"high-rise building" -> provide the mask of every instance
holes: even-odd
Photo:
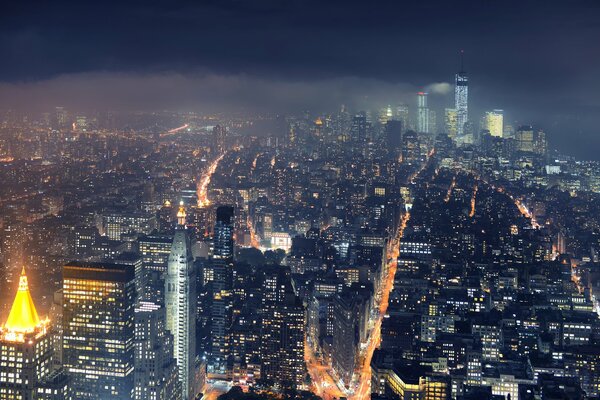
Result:
[[[149,302],[140,302],[135,311],[135,400],[178,400],[182,399],[181,385],[178,379],[178,370],[176,361],[173,355],[173,337],[166,329],[166,310],[164,306]]]
[[[34,399],[36,389],[45,378],[50,374],[52,358],[52,337],[49,333],[49,320],[43,320],[39,318],[29,290],[27,277],[23,268],[19,282],[19,286],[8,317],[5,323],[0,329],[0,399]]]
[[[213,135],[215,150],[215,154],[223,154],[226,149],[226,132],[227,134],[226,128],[220,125],[213,126]]]
[[[483,128],[489,131],[491,136],[496,137],[503,137],[503,110],[496,109],[496,110],[486,112],[484,118],[484,124]]]
[[[392,158],[398,160],[402,146],[402,121],[396,120],[388,120],[385,126],[385,137],[387,146],[389,151]]]
[[[211,283],[212,302],[211,307],[211,359],[209,365],[210,372],[222,376],[226,371],[226,363],[229,356],[229,336],[232,320],[232,299],[231,295],[234,242],[233,238],[234,230],[234,209],[230,206],[219,206],[216,211],[216,220],[214,230],[214,249],[210,267],[213,274],[213,279]]]
[[[414,163],[420,161],[420,142],[419,137],[417,133],[413,131],[408,131],[403,135],[402,156],[402,163]]]
[[[417,92],[418,99],[417,122],[417,128],[418,132],[426,133],[430,133],[430,125],[429,127],[430,119],[430,114],[428,106],[427,99],[428,94],[425,92]]]
[[[546,155],[548,151],[548,148],[545,131],[539,130],[536,133],[534,141],[534,152],[539,155],[542,156],[546,156]]]
[[[395,119],[396,119],[402,122],[402,133],[404,133],[408,128],[409,130],[409,106],[406,104],[399,104],[396,108],[396,112]]]
[[[185,207],[181,203],[177,216],[178,221],[173,240],[165,281],[166,325],[168,330],[174,336],[173,346],[184,399],[191,399],[195,397],[193,381],[196,351],[196,326],[195,321],[197,304],[196,293],[196,279],[192,253],[192,246],[190,233],[185,224],[186,218]]]
[[[389,106],[382,108],[379,112],[379,123],[383,125],[384,125],[390,120],[393,118],[393,110],[391,105],[387,105]]]
[[[337,374],[345,385],[349,387],[358,362],[359,349],[363,335],[365,323],[368,318],[368,302],[353,291],[349,291],[336,295],[333,302],[333,324],[332,365]]]
[[[262,317],[260,359],[262,364],[261,376],[278,384],[290,384],[299,388],[303,387],[304,376],[306,371],[304,359],[304,336],[305,320],[304,307],[300,299],[293,293],[289,272],[278,266],[276,270],[266,272],[263,287],[261,313]]]
[[[214,231],[214,245],[213,258],[218,259],[233,259],[234,243],[233,244],[234,222],[234,208],[230,206],[219,206],[216,211],[216,221]]]
[[[70,262],[63,267],[63,363],[72,380],[72,393],[75,399],[89,399],[100,400],[109,399],[129,400],[133,398],[134,381],[134,333],[135,277],[134,267],[130,265],[102,262]]]
[[[147,235],[149,236],[144,236],[138,239],[139,252],[142,258],[142,261],[145,269],[154,270],[164,273],[167,269],[168,258],[170,253],[173,240],[171,236]]]
[[[362,114],[358,114],[353,117],[351,130],[352,134],[352,141],[359,143],[366,142],[367,138],[367,120],[366,115]]]
[[[462,61],[462,51],[461,53],[461,69],[455,76],[455,107],[457,114],[457,136],[460,137],[465,134],[465,125],[468,120],[468,78],[467,74],[464,70],[464,67]]]
[[[525,125],[523,126],[519,126],[515,134],[516,146],[516,150],[520,152],[528,153],[532,153],[534,150],[534,131],[532,126]]]
[[[457,114],[457,110],[452,108],[446,108],[445,111],[444,121],[445,129],[445,133],[452,139],[456,139],[458,130]]]

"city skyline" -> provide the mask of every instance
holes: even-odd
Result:
[[[0,21],[0,147],[0,400],[600,400],[600,154],[597,72],[600,2],[533,2],[428,1],[412,4],[398,2],[237,0],[186,2],[57,3],[9,4]]]
[[[451,5],[441,2],[406,5],[385,1],[378,6],[361,8],[361,2],[289,4],[284,6],[270,1],[246,2],[159,4],[142,6],[124,1],[119,7],[73,6],[69,1],[55,3],[51,8],[37,3],[38,14],[28,15],[23,3],[11,5],[10,12],[4,13],[3,38],[0,49],[10,61],[0,66],[0,109],[36,107],[38,111],[56,106],[96,109],[219,111],[232,108],[290,113],[310,108],[332,110],[343,104],[359,109],[407,100],[412,93],[433,88],[447,92],[460,65],[459,51],[465,51],[465,67],[471,78],[471,109],[479,114],[492,109],[502,109],[520,123],[544,124],[550,138],[572,154],[586,159],[598,159],[588,147],[600,145],[597,96],[600,83],[595,74],[600,62],[592,48],[599,29],[593,22],[599,5],[591,1],[577,1],[567,5],[559,1],[539,3],[513,1],[483,5],[467,0]],[[435,107],[441,110],[454,104],[453,99],[441,97]],[[88,21],[87,25],[67,17],[73,11]],[[97,52],[85,44],[92,39],[99,45]],[[115,25],[109,32],[102,21],[110,19]],[[138,29],[132,29],[129,19],[137,21]],[[66,63],[72,53],[79,55]]]

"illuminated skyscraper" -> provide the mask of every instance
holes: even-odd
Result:
[[[290,384],[297,387],[302,388],[306,368],[304,360],[304,339],[305,317],[304,309],[301,299],[294,294],[291,284],[289,271],[277,266],[276,270],[266,271],[262,292],[262,304],[261,308],[262,320],[260,357],[262,363],[261,376],[280,385]]]
[[[353,117],[351,130],[352,136],[353,141],[359,143],[366,142],[367,138],[367,120],[366,115],[362,114],[358,114]]]
[[[216,155],[222,154],[225,152],[226,140],[226,128],[220,125],[216,125],[213,129],[214,147]]]
[[[72,391],[74,398],[100,400],[109,399],[128,400],[133,397],[134,379],[134,323],[135,289],[135,273],[133,265],[99,262],[95,263],[79,262],[71,262],[63,267],[63,291],[64,295],[63,316],[63,359],[64,365],[72,379]]]
[[[211,283],[212,289],[211,322],[211,359],[209,365],[209,372],[219,375],[226,373],[226,362],[229,355],[229,336],[232,318],[232,302],[231,292],[234,242],[233,237],[233,227],[234,209],[230,206],[219,206],[216,211],[217,216],[214,231],[214,249],[210,267],[214,275]]]
[[[193,384],[196,347],[196,328],[195,320],[197,304],[196,293],[196,280],[193,262],[192,249],[190,234],[185,224],[186,214],[184,206],[181,204],[177,215],[178,223],[175,233],[171,250],[168,261],[167,273],[165,279],[166,323],[167,328],[174,337],[174,352],[178,367],[180,380],[184,399],[193,399],[195,395],[193,388]]]
[[[52,336],[48,333],[49,321],[40,319],[38,315],[29,290],[27,278],[23,269],[20,277],[19,286],[6,322],[0,329],[0,399],[33,399],[35,390],[43,379],[48,376],[51,370],[52,348]]]
[[[234,209],[230,206],[219,206],[216,211],[217,216],[214,231],[214,248],[213,257],[217,259],[233,259],[233,235],[234,225],[233,227]]]
[[[490,132],[491,136],[498,137],[503,137],[503,110],[496,110],[490,111],[486,111],[484,119],[484,129],[486,129]]]
[[[423,92],[418,92],[418,101],[417,128],[419,132],[426,133],[430,133],[430,119],[429,110],[427,102],[427,93]]]
[[[515,136],[516,144],[516,150],[520,152],[527,153],[534,153],[534,132],[531,126],[524,125],[519,127],[516,132]]]
[[[455,107],[457,114],[457,136],[460,137],[464,135],[465,124],[468,120],[468,77],[464,69],[462,61],[462,51],[461,53],[461,69],[455,76]]]
[[[164,306],[149,302],[140,302],[135,311],[135,341],[136,345],[135,368],[135,400],[178,400],[182,399],[181,387],[178,377],[176,360],[173,356],[173,336],[166,329],[166,311]]]
[[[382,108],[379,112],[379,123],[383,125],[384,125],[390,120],[393,118],[393,111],[391,105],[387,105],[389,106]]]
[[[456,109],[446,108],[445,111],[444,122],[445,128],[445,132],[451,139],[455,139],[457,135],[457,129],[458,125],[457,120],[457,113]]]
[[[407,104],[399,104],[396,108],[396,115],[395,119],[396,119],[402,122],[402,133],[404,133],[408,128],[409,130],[409,108]]]

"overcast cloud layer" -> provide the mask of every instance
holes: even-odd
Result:
[[[185,2],[124,0],[119,2],[76,2],[72,1],[7,2],[0,13],[0,108],[40,108],[61,105],[90,108],[218,110],[237,108],[282,111],[333,109],[343,103],[357,108],[397,102],[414,102],[414,91],[429,90],[435,108],[451,105],[452,78],[459,66],[459,49],[465,49],[465,64],[471,79],[471,109],[475,118],[486,109],[504,108],[509,122],[534,123],[547,130],[554,146],[585,158],[600,159],[595,149],[600,147],[600,50],[600,1],[516,1],[487,1],[473,0],[408,2],[391,0],[368,1],[266,0],[202,0]]]

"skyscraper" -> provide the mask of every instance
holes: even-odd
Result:
[[[132,265],[109,263],[101,263],[71,262],[63,267],[63,291],[64,295],[63,318],[63,363],[72,379],[73,398],[101,400],[108,399],[128,400],[133,397],[134,357],[134,321],[135,291],[135,271]]]
[[[418,105],[417,124],[417,128],[418,132],[426,133],[430,133],[430,119],[429,110],[427,102],[427,97],[428,93],[424,92],[418,92]]]
[[[388,120],[385,126],[385,135],[386,143],[388,147],[388,151],[393,159],[398,160],[400,156],[400,152],[402,147],[402,122],[398,120]]]
[[[215,152],[217,155],[225,153],[226,139],[226,128],[220,125],[216,125],[213,129],[213,136],[214,140]]]
[[[48,333],[49,321],[40,319],[38,315],[29,290],[27,277],[23,268],[20,278],[18,290],[14,299],[7,321],[0,329],[0,399],[33,399],[35,390],[41,381],[50,374],[52,354],[52,336]]]
[[[180,382],[184,399],[193,399],[195,395],[193,388],[193,384],[196,347],[196,328],[195,320],[197,304],[196,293],[196,280],[192,252],[190,233],[185,224],[186,216],[185,207],[181,203],[177,215],[178,224],[175,231],[171,252],[169,256],[167,272],[165,279],[166,327],[174,337],[173,345],[175,357],[177,361]]]
[[[214,231],[214,248],[213,257],[217,259],[233,259],[233,235],[234,225],[233,227],[234,209],[230,206],[219,206],[216,211],[217,216]]]
[[[498,137],[503,137],[503,110],[496,109],[492,111],[486,111],[484,119],[484,125],[483,129],[489,130],[491,136]]]
[[[445,111],[444,122],[445,128],[445,132],[451,139],[455,139],[457,135],[458,122],[457,121],[457,113],[456,109],[450,108],[446,108]]]
[[[351,130],[352,134],[352,138],[354,142],[361,143],[366,142],[367,138],[367,120],[366,115],[362,114],[358,114],[353,117]]]
[[[231,327],[231,312],[232,308],[231,299],[232,274],[234,245],[233,236],[233,225],[234,209],[230,206],[219,206],[216,211],[216,221],[214,229],[214,249],[210,267],[213,272],[213,279],[211,283],[212,300],[211,309],[211,359],[209,365],[210,372],[220,376],[226,372],[226,364],[229,354],[229,331]]]
[[[140,302],[135,311],[135,393],[135,400],[178,400],[182,399],[181,387],[178,377],[178,370],[176,361],[173,355],[173,336],[166,329],[166,307],[149,302]]]
[[[515,135],[516,143],[516,150],[520,152],[527,153],[534,153],[534,131],[532,126],[524,125],[518,128]]]
[[[461,50],[461,69],[455,76],[455,107],[457,114],[457,136],[460,137],[464,135],[465,124],[468,120],[468,78],[467,74],[464,70],[462,59],[463,54]]]
[[[402,133],[404,133],[408,128],[409,130],[409,108],[407,104],[399,104],[396,108],[396,115],[395,119],[396,119],[402,122]]]
[[[262,363],[261,376],[280,385],[290,384],[296,387],[302,387],[306,369],[304,359],[304,338],[305,316],[302,301],[293,293],[289,272],[280,267],[276,267],[273,271],[266,271],[263,287],[261,312],[262,318],[260,359]]]

